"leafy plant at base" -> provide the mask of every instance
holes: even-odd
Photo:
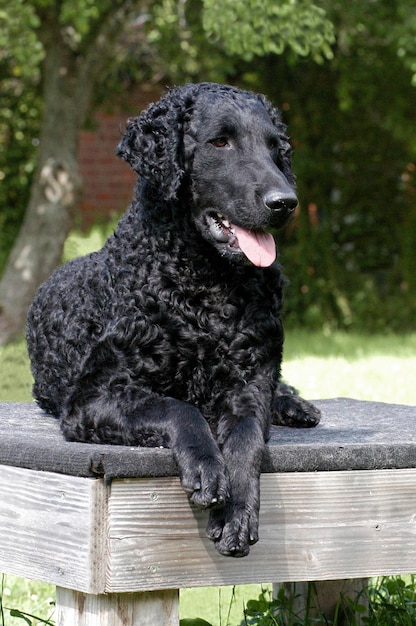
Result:
[[[244,611],[245,617],[240,626],[280,626],[278,621],[277,614],[283,610],[289,610],[292,603],[287,597],[283,588],[281,588],[276,599],[272,599],[269,593],[262,591],[257,600],[249,600]],[[298,623],[290,621],[290,625],[294,626]]]
[[[203,619],[198,618],[200,617],[194,617],[196,618],[183,619],[179,622],[180,626],[211,626],[213,625]]]
[[[44,620],[36,616],[21,611],[17,609],[7,609],[10,610],[10,615],[26,622],[30,626],[31,626],[35,623],[31,620],[36,620],[36,623],[43,624],[50,626],[54,626],[54,622],[50,620]]]
[[[9,622],[6,618],[6,611],[11,617],[26,623],[30,626],[41,624],[48,626],[55,626],[54,622],[49,615],[51,607],[54,607],[55,602],[48,599],[48,606],[41,607],[39,604],[38,607],[39,612],[43,613],[43,617],[30,613],[26,610],[8,607],[4,606],[3,601],[5,593],[5,582],[7,578],[5,574],[0,574],[0,626],[8,626]],[[11,577],[15,582],[11,584],[14,589],[14,596],[19,598],[24,606],[25,600],[23,597],[22,590],[27,590],[29,582],[29,587],[35,586],[44,589],[50,587],[41,583],[32,582],[16,577]],[[32,605],[35,598],[31,595],[30,600]],[[48,614],[47,618],[44,613]],[[10,590],[7,591],[10,595]],[[27,603],[28,598],[25,599]]]
[[[412,575],[406,578],[400,577],[384,577],[377,580],[375,585],[370,587],[368,592],[370,609],[368,618],[363,618],[363,623],[373,626],[414,626],[416,622],[416,577]]]

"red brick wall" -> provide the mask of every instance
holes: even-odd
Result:
[[[136,176],[128,164],[114,155],[129,116],[137,116],[150,102],[158,100],[161,91],[139,91],[134,97],[130,97],[127,104],[113,112],[98,111],[94,116],[92,126],[93,130],[84,130],[81,134],[79,149],[79,166],[83,184],[80,209],[81,213],[81,227],[88,228],[94,221],[106,219],[115,213],[119,214],[126,209],[133,195]]]

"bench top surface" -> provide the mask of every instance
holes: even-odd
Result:
[[[399,405],[338,398],[314,401],[322,412],[321,424],[311,429],[297,429],[286,427],[273,427],[263,465],[263,472],[327,471],[369,469],[416,468],[416,406]],[[110,480],[116,478],[169,476],[178,474],[170,449],[159,449],[76,443],[65,441],[60,431],[58,420],[46,414],[34,403],[6,403],[0,403],[0,464],[87,477],[105,477]]]

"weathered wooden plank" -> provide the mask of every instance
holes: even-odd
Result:
[[[126,594],[86,595],[84,593],[61,588],[57,588],[56,626],[179,626],[179,590],[167,590],[155,592],[147,592]]]
[[[106,508],[107,490],[102,480],[90,479],[4,466],[0,466],[0,571],[93,593],[104,591],[106,542]]]
[[[204,535],[207,513],[192,510],[176,478],[114,480],[107,511],[106,489],[102,481],[0,466],[0,570],[91,593],[140,591],[194,586],[273,581],[327,580],[416,571],[416,470],[394,470],[279,474],[262,476],[261,541],[253,547],[249,557],[235,560],[220,556]]]
[[[416,469],[399,470],[324,472],[263,475],[261,481],[260,542],[252,548],[250,555],[243,559],[225,558],[216,553],[214,546],[203,536],[208,513],[192,511],[177,479],[130,479],[113,481],[109,503],[109,559],[106,588],[108,592],[275,581],[326,580],[411,572],[416,570]]]

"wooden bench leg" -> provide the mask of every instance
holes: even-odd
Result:
[[[148,592],[116,594],[90,595],[80,592],[58,587],[56,601],[56,626],[179,626],[179,590],[168,590]]]
[[[368,584],[368,579],[362,579],[335,580],[308,582],[283,583],[287,596],[294,596],[293,613],[303,618],[307,615],[312,619],[315,626],[322,626],[335,622],[341,626],[347,626],[351,621],[351,607],[358,603],[368,609],[368,598],[366,592]],[[355,615],[356,623],[363,624],[360,618],[365,617],[366,613]],[[273,588],[275,597],[282,585],[277,583]]]

